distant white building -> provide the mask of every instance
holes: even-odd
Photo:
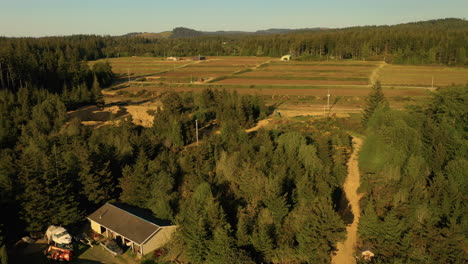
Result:
[[[290,54],[286,55],[285,55],[281,57],[282,62],[283,61],[287,61],[291,60],[292,55],[288,55]]]
[[[166,60],[172,61],[176,61],[179,59],[176,57],[167,57]]]

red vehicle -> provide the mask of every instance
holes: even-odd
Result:
[[[51,245],[46,249],[45,254],[47,257],[48,258],[55,260],[64,261],[70,261],[72,256],[72,252],[69,250],[55,246]]]

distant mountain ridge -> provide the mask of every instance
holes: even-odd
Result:
[[[253,32],[247,31],[222,31],[224,30],[216,31],[200,31],[188,28],[182,27],[178,27],[173,29],[173,31],[166,31],[157,33],[143,32],[134,32],[123,35],[123,37],[139,37],[152,39],[171,38],[187,38],[203,36],[217,36],[238,35],[259,35],[282,34],[296,32],[317,31],[322,30],[326,30],[329,28],[322,28],[318,27],[314,28],[290,29],[281,29],[275,28],[263,30],[258,30]]]
[[[295,29],[277,28],[273,28],[264,30],[250,31],[225,31],[221,30],[217,31],[201,31],[184,27],[177,27],[170,31],[166,31],[157,33],[143,32],[136,32],[123,35],[123,37],[138,37],[152,39],[183,38],[190,38],[204,36],[247,36],[266,35],[281,34],[296,33],[313,32],[333,30],[343,30],[359,28],[365,29],[370,28],[400,27],[402,26],[410,28],[432,26],[445,27],[448,29],[461,28],[465,28],[468,26],[468,22],[464,19],[454,18],[445,18],[443,19],[437,19],[404,23],[393,25],[368,25],[338,28],[333,28],[319,27]]]

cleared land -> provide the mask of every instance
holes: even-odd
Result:
[[[388,86],[409,86],[432,87],[432,79],[434,82],[434,87],[456,84],[468,85],[468,68],[458,67],[430,66],[414,66],[392,65],[386,65],[380,72],[380,79],[383,85]]]
[[[330,113],[338,115],[359,114],[372,85],[377,79],[383,83],[384,92],[392,107],[401,108],[408,104],[419,103],[429,95],[434,75],[434,87],[455,84],[468,84],[468,68],[435,66],[412,66],[394,65],[373,61],[333,61],[313,62],[281,61],[277,58],[261,57],[210,57],[205,61],[194,61],[189,58],[177,61],[168,61],[161,58],[145,57],[129,57],[108,59],[118,77],[116,85],[103,91],[107,105],[114,107],[101,109],[85,108],[69,115],[78,115],[87,125],[98,126],[110,124],[109,118],[120,119],[132,115],[134,123],[145,126],[151,126],[153,117],[147,113],[148,110],[155,111],[160,105],[159,94],[169,91],[201,91],[206,88],[231,90],[243,94],[253,94],[261,96],[270,104],[281,104],[276,108],[283,116],[318,115],[326,113],[327,96],[330,92],[330,103],[337,101]],[[90,62],[91,66],[96,62]]]
[[[124,79],[129,77],[135,79],[133,78],[145,77],[169,70],[177,69],[178,68],[190,64],[195,63],[195,61],[188,60],[172,61],[165,60],[161,58],[147,57],[122,57],[120,58],[112,58],[89,62],[89,65],[92,67],[96,62],[101,61],[107,61],[111,64],[113,72],[120,78]]]
[[[281,61],[277,58],[261,57],[210,57],[205,61],[193,61],[189,58],[177,61],[168,61],[161,58],[145,57],[127,57],[107,59],[112,65],[114,71],[120,78],[120,84],[130,77],[131,86],[163,87],[180,84],[185,88],[190,84],[198,85],[215,84],[219,87],[234,89],[259,87],[263,89],[273,88],[278,89],[305,88],[324,88],[332,86],[346,88],[366,88],[379,79],[386,88],[430,88],[434,79],[434,87],[456,84],[468,84],[468,68],[457,67],[389,65],[382,62],[368,61],[331,61],[315,62]],[[90,62],[91,66],[96,62]]]
[[[253,85],[264,84],[295,85],[367,85],[369,82],[369,77],[378,64],[374,62],[311,62],[277,61],[277,60],[250,71],[233,76],[228,76],[223,80],[216,83],[225,84],[249,84]]]
[[[169,83],[203,83],[224,76],[228,76],[240,71],[252,68],[269,60],[271,58],[247,57],[213,57],[208,60],[188,65],[187,66],[163,73],[150,76],[150,77],[157,78],[160,82]]]

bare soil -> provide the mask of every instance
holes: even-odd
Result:
[[[429,66],[420,66],[398,65],[388,65],[381,71],[381,81],[383,85],[409,85],[432,86],[432,80],[434,80],[434,87],[443,86],[454,84],[468,84],[468,68],[464,67]]]
[[[360,185],[360,176],[358,164],[359,151],[360,151],[362,144],[362,139],[353,136],[353,152],[348,162],[348,174],[343,187],[347,199],[348,199],[354,218],[352,224],[347,226],[346,231],[347,235],[346,241],[337,243],[337,249],[332,257],[332,264],[356,264],[355,252],[358,234],[357,233],[360,216],[360,208],[359,201],[363,195],[356,193]]]
[[[386,64],[385,62],[382,62],[378,67],[373,70],[369,78],[371,83],[371,84],[375,84],[378,80],[380,76],[379,74],[382,69]]]
[[[345,80],[341,81],[333,80],[292,80],[284,79],[286,80],[274,79],[225,79],[215,83],[220,84],[236,84],[259,85],[315,85],[365,85],[368,83],[365,81],[349,81]]]

